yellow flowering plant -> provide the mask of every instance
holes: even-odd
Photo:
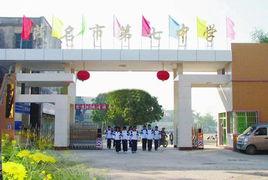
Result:
[[[24,180],[27,176],[27,172],[25,168],[22,164],[13,162],[4,162],[2,165],[3,175],[4,173],[4,179],[20,180]]]

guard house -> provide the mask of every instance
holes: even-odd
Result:
[[[121,49],[52,49],[48,48],[36,49],[10,49],[10,47],[0,49],[0,64],[6,72],[11,65],[12,77],[6,82],[7,77],[4,77],[1,84],[1,127],[5,131],[12,131],[14,128],[14,118],[12,114],[16,115],[13,107],[15,103],[29,103],[33,104],[46,103],[50,103],[55,106],[54,139],[54,146],[61,148],[70,146],[70,126],[74,121],[74,110],[76,91],[76,72],[82,69],[90,71],[146,71],[157,72],[164,65],[167,71],[173,72],[174,108],[174,129],[175,145],[181,150],[192,149],[192,133],[193,121],[191,105],[191,87],[217,87],[226,111],[219,114],[218,133],[218,144],[232,144],[232,134],[241,132],[253,123],[268,123],[268,102],[265,92],[268,92],[268,75],[265,70],[267,66],[268,45],[264,44],[232,44],[232,50],[185,50]],[[33,87],[38,88],[60,89],[52,93],[42,94],[41,91],[35,91]],[[8,104],[3,104],[5,101],[10,101],[8,109],[10,110],[9,117],[3,115]],[[216,72],[213,74],[189,74],[189,72]],[[4,93],[8,84],[12,90],[13,94]],[[11,102],[9,96],[13,96]]]

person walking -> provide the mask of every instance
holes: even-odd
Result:
[[[111,149],[111,141],[113,137],[113,133],[111,128],[109,125],[105,132],[106,137],[105,135],[105,137],[107,141],[107,148],[110,149]]]
[[[151,151],[152,147],[152,142],[154,137],[154,133],[152,129],[151,130],[151,126],[149,123],[147,131],[147,139],[148,147],[148,151]]]
[[[158,126],[155,126],[154,135],[154,145],[155,151],[157,151],[159,146],[159,141],[161,137],[161,134],[158,129]]]
[[[116,127],[116,132],[115,130],[114,134],[115,148],[117,153],[119,153],[121,150],[121,141],[122,135],[120,131],[120,128],[118,127]]]
[[[160,132],[161,135],[160,144],[159,146],[163,145],[164,148],[166,140],[167,135],[166,134],[164,126]]]
[[[147,130],[145,125],[144,125],[142,130],[141,131],[142,145],[142,150],[145,151],[146,151],[147,137]]]
[[[129,126],[128,132],[129,136],[129,146],[131,149],[132,145],[130,135],[131,135],[133,128],[132,130],[132,126]]]
[[[133,127],[133,129],[130,136],[131,140],[131,145],[132,153],[136,153],[137,149],[137,143],[139,136],[139,134],[137,130],[136,131],[136,127]]]
[[[113,135],[115,131],[116,132],[117,127],[116,125],[113,129]],[[113,137],[113,148],[115,148],[115,141]]]
[[[128,144],[129,134],[125,126],[124,125],[122,132],[122,141],[123,151],[126,152],[128,151]]]

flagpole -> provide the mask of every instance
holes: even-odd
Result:
[[[226,17],[226,50],[228,50],[228,43],[227,30],[227,15]]]
[[[22,49],[22,33],[21,31],[20,38],[21,36],[20,41],[20,49]],[[22,27],[23,25],[23,18],[22,20]]]
[[[168,40],[169,46],[168,46],[170,50],[170,36],[169,34],[169,39]]]
[[[115,26],[114,28],[115,24],[114,26],[115,20],[115,15],[113,15],[113,50],[115,47]]]
[[[197,41],[197,45],[196,49],[200,48],[199,47],[199,43],[198,32],[198,19],[196,17],[196,27],[197,33],[196,31],[197,35],[196,33]]]

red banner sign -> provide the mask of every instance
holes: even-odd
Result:
[[[80,109],[85,110],[107,110],[108,108],[108,104],[75,104],[75,109],[78,110]]]

